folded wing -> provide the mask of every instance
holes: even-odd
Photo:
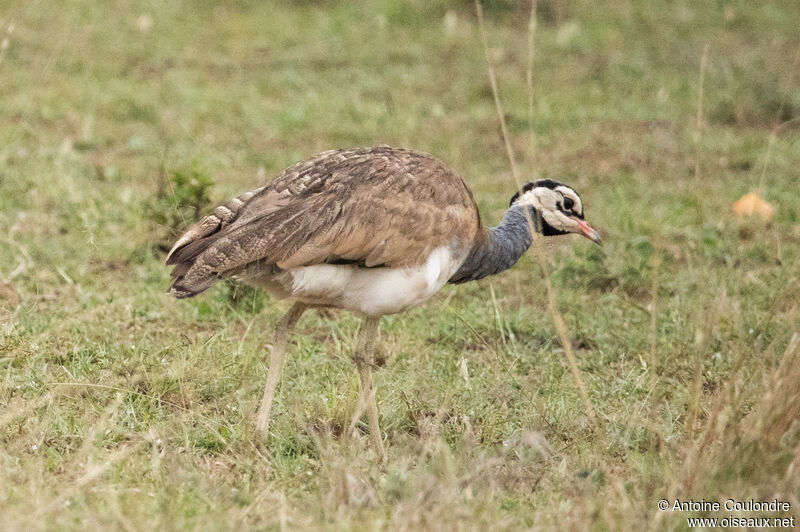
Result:
[[[460,177],[433,156],[415,151],[380,147],[330,151],[288,168],[269,185],[244,194],[219,207],[192,227],[175,245],[168,257],[167,264],[173,265],[171,293],[177,297],[190,297],[206,289],[219,279],[235,274],[254,265],[276,271],[323,263],[352,263],[367,267],[404,267],[422,263],[435,248],[450,245],[468,247],[480,228],[480,220],[472,194]]]

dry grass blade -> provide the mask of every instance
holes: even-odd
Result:
[[[697,180],[700,170],[699,144],[701,137],[701,133],[703,113],[704,83],[708,57],[708,44],[704,44],[703,50],[700,63],[698,79],[698,89],[696,107],[695,128],[695,135],[694,139],[695,145],[695,157],[694,176]]]
[[[795,436],[800,429],[797,424],[797,412],[800,407],[800,335],[795,331],[789,342],[779,365],[772,373],[766,384],[766,391],[750,414],[736,421],[732,420],[732,413],[736,411],[741,387],[741,356],[736,362],[732,376],[714,399],[699,437],[689,439],[681,466],[668,491],[668,500],[693,491],[709,479],[709,471],[743,467],[758,469],[777,461],[780,454],[775,452],[791,433]],[[785,476],[788,482],[774,484],[773,492],[778,499],[791,497],[791,493],[796,487],[796,479]],[[787,466],[787,472],[800,462],[798,453],[799,445],[794,450],[795,459]],[[667,515],[659,511],[655,516],[656,523]]]
[[[535,45],[535,37],[537,25],[537,19],[536,15],[537,9],[537,0],[532,0],[531,5],[528,32],[528,58],[526,74],[526,85],[528,101],[528,117],[529,139],[529,155],[531,163],[531,175],[536,175],[536,136],[533,124],[533,105],[534,101],[533,86],[533,72]]]
[[[770,449],[777,446],[782,438],[797,422],[797,413],[800,409],[800,334],[795,332],[789,342],[779,365],[772,375],[768,383],[766,393],[762,398],[757,411],[760,413],[750,431],[751,439],[759,441]]]
[[[694,164],[693,173],[696,204],[696,219],[697,223],[701,223],[703,218],[703,210],[704,196],[700,191],[698,186],[700,173],[700,148],[702,136],[703,104],[704,84],[708,52],[708,44],[705,44],[703,50],[700,62],[698,78],[698,89],[696,103],[695,128],[693,136],[694,150]]]
[[[767,147],[761,167],[761,172],[759,180],[758,190],[761,195],[765,194],[765,186],[766,172],[769,165],[773,147],[777,139],[778,134],[783,128],[792,123],[800,120],[800,116],[775,125],[770,132]],[[795,54],[790,68],[789,83],[793,82],[794,78],[800,58],[800,48]],[[777,117],[776,122],[780,121],[780,117],[784,110],[785,105],[785,101],[782,99],[776,112]]]
[[[108,385],[104,385],[95,383],[73,382],[53,382],[48,386],[78,387],[96,388],[128,394],[136,395],[153,401],[162,403],[187,412],[191,412],[191,410],[179,404],[131,389]]]
[[[489,282],[491,300],[494,312],[496,330],[500,337],[504,348],[507,347],[507,337],[505,325],[499,305],[496,296],[493,283]]]
[[[653,268],[651,290],[650,329],[650,345],[649,360],[650,366],[649,370],[650,378],[650,394],[654,393],[657,380],[656,368],[657,368],[656,346],[657,342],[657,329],[658,299],[659,273],[661,261],[660,256],[660,238],[656,237],[654,244],[652,267]]]
[[[26,417],[32,412],[51,402],[54,397],[54,393],[48,393],[32,401],[22,402],[22,404],[17,403],[13,405],[9,405],[6,410],[7,410],[1,418],[0,416],[0,429],[2,429],[17,418]]]
[[[514,374],[511,370],[512,368],[507,364],[505,359],[496,346],[492,346],[480,332],[475,329],[472,324],[452,308],[448,306],[447,308],[472,334],[475,338],[483,344],[486,349],[493,353],[504,371],[514,382],[518,384],[517,380]]]
[[[227,444],[227,440],[199,413],[182,405],[154,396],[131,389],[93,383],[69,382],[52,382],[49,386],[64,386],[68,387],[73,386],[103,389],[128,394],[136,395],[158,403],[162,403],[183,411],[192,416],[198,418],[203,425],[223,444]]]
[[[536,256],[542,270],[546,285],[548,306],[571,371],[575,380],[576,385],[581,395],[588,417],[594,422],[596,418],[594,410],[589,399],[586,387],[579,370],[568,335],[566,326],[559,311],[543,254],[536,252]],[[511,144],[497,85],[496,77],[490,56],[482,7],[480,1],[476,0],[475,4],[479,27],[487,65],[487,71],[504,142],[512,173],[519,191],[521,192],[522,184],[515,160],[514,152]],[[536,235],[533,223],[526,210],[530,233]],[[535,28],[535,24],[530,27],[531,32]]]
[[[485,24],[482,6],[479,0],[476,0],[476,9],[482,43],[483,45],[488,75],[496,109],[499,118],[503,139],[512,173],[516,183],[518,191],[522,192],[522,184],[519,172],[516,163],[515,155],[511,144],[505,117],[499,95],[495,72],[493,66],[490,56],[487,38],[485,28]]]
[[[690,395],[690,399],[687,416],[686,431],[689,436],[693,436],[700,408],[702,403],[703,389],[703,364],[705,355],[712,338],[713,327],[719,310],[715,307],[707,309],[705,313],[707,317],[702,328],[696,330],[694,359],[693,364],[693,375]]]
[[[124,446],[118,449],[103,461],[93,466],[87,468],[86,472],[76,480],[68,486],[46,506],[39,508],[33,517],[38,520],[42,516],[59,509],[68,499],[99,478],[110,468],[116,464],[132,456],[141,446],[143,442],[139,442],[134,444]]]
[[[569,366],[576,384],[585,406],[587,415],[593,422],[597,419],[588,395],[588,391],[582,378],[572,348],[569,338],[566,325],[558,309],[550,279],[545,270],[546,265],[541,260],[541,265],[545,274],[545,280],[547,291],[548,306],[558,333],[559,338],[567,358]]]
[[[658,383],[657,365],[657,349],[658,331],[657,327],[658,309],[658,297],[659,277],[661,262],[661,238],[657,234],[654,240],[652,266],[651,299],[650,318],[650,338],[649,361],[648,371],[649,377],[650,387],[648,396],[651,404],[650,413],[650,418],[648,421],[648,427],[651,433],[656,440],[659,449],[663,446],[664,439],[663,431],[656,420],[658,414],[657,405],[658,398],[656,394],[656,387]]]
[[[77,454],[78,460],[88,463],[91,448],[97,438],[109,425],[116,416],[118,409],[124,398],[123,394],[117,393],[115,398],[106,408],[99,420],[95,422],[83,439],[83,443]]]

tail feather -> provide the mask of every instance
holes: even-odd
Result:
[[[173,281],[168,293],[180,299],[194,296],[204,291],[222,277],[220,273],[209,267],[208,263],[215,261],[202,259],[203,254],[224,236],[226,228],[234,222],[241,212],[243,206],[265,187],[261,187],[245,193],[216,208],[212,213],[203,218],[189,229],[176,243],[167,256],[166,265],[175,265],[170,275]]]
[[[171,295],[177,299],[183,299],[193,297],[201,292],[192,291],[187,289],[178,283],[176,282],[168,289],[167,293]]]
[[[197,275],[191,275],[191,279],[187,279],[187,275],[195,263],[193,259],[176,264],[170,275],[173,280],[171,285],[167,292],[177,298],[180,299],[192,297],[204,291],[212,285],[219,278],[214,275],[199,276]]]
[[[219,232],[234,221],[240,213],[241,209],[250,199],[261,191],[265,187],[246,192],[219,206],[211,213],[192,226],[175,244],[168,254],[166,261],[167,265],[176,264],[182,261],[176,255],[181,249],[207,237]]]

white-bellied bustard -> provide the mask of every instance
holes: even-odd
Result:
[[[465,182],[442,162],[429,154],[403,149],[376,147],[328,151],[289,167],[270,184],[244,194],[215,209],[178,240],[167,257],[167,264],[174,265],[170,293],[178,298],[193,297],[223,278],[232,276],[295,302],[285,316],[277,323],[264,394],[255,424],[258,432],[266,438],[273,398],[290,335],[305,309],[316,307],[337,307],[365,316],[353,358],[361,376],[361,405],[366,408],[372,441],[379,460],[385,457],[372,378],[373,346],[380,318],[423,303],[447,283],[461,283],[496,274],[512,267],[532,243],[531,226],[544,235],[579,233],[598,243],[600,235],[585,222],[581,200],[573,188],[548,179],[528,183],[511,198],[509,208],[499,226],[488,229],[482,225],[475,201]]]

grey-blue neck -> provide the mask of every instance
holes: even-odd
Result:
[[[526,207],[516,205],[509,208],[500,224],[488,230],[488,240],[482,240],[475,243],[459,269],[447,282],[457,284],[480,279],[499,273],[512,267],[522,256],[530,246],[532,242],[529,223],[525,211]],[[536,231],[541,231],[541,222],[535,210],[529,207],[529,211]]]

